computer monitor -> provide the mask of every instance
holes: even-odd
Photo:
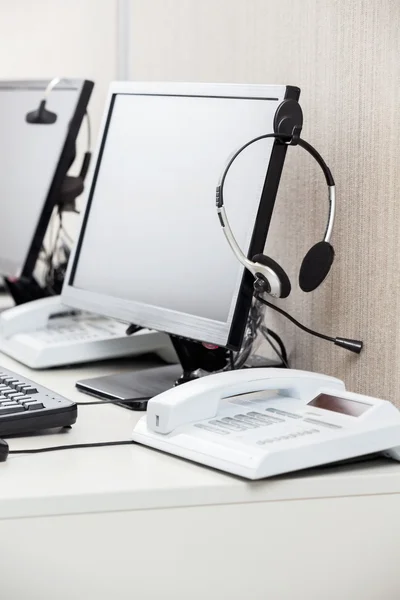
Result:
[[[61,299],[69,306],[92,311],[176,336],[237,350],[241,344],[252,299],[252,276],[237,262],[222,233],[215,208],[215,191],[221,171],[234,150],[253,137],[272,131],[276,108],[287,98],[298,99],[299,89],[290,86],[175,83],[132,83],[112,83],[105,112],[91,181],[88,186],[86,208],[78,240],[69,263]],[[249,257],[263,251],[286,152],[286,145],[268,139],[252,146],[235,161],[225,186],[225,202],[236,238]]]
[[[48,96],[46,107],[58,116],[54,124],[33,124],[27,122],[26,115],[38,107],[49,82],[36,80],[0,81],[0,219],[2,226],[2,233],[0,237],[0,274],[15,279],[31,277],[39,254],[52,212],[59,199],[60,190],[68,170],[75,156],[75,143],[93,88],[93,82],[79,79],[60,81]]]

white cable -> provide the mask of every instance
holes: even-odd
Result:
[[[46,101],[48,97],[54,88],[61,82],[61,78],[57,77],[51,80],[47,86],[44,94],[44,98]]]

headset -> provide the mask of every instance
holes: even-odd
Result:
[[[91,159],[91,129],[89,116],[87,112],[85,114],[87,126],[87,149],[84,155],[80,171],[78,176],[74,176],[66,175],[62,184],[60,191],[59,205],[61,210],[68,212],[77,212],[75,204],[75,200],[84,191],[84,183],[89,167]],[[55,123],[57,119],[57,114],[47,109],[46,104],[49,96],[56,86],[63,81],[69,81],[56,77],[51,80],[47,86],[38,108],[30,112],[26,116],[26,122],[30,124],[51,125]],[[75,151],[71,159],[71,164],[75,161]]]
[[[216,203],[219,220],[226,238],[238,261],[256,277],[257,292],[264,292],[276,298],[286,298],[291,292],[291,283],[284,269],[272,258],[263,254],[257,254],[250,260],[244,255],[235,238],[229,223],[224,206],[223,192],[225,180],[232,164],[241,153],[252,144],[264,139],[273,138],[288,145],[298,145],[308,152],[318,163],[324,175],[328,188],[329,215],[323,238],[309,249],[302,262],[299,274],[299,284],[301,289],[306,292],[314,291],[327,277],[334,259],[334,250],[330,242],[334,224],[336,204],[335,197],[335,183],[331,171],[322,157],[313,146],[299,137],[302,121],[302,117],[299,125],[295,126],[291,134],[281,131],[282,126],[278,124],[280,131],[258,136],[240,147],[230,158],[219,180],[216,193]],[[295,101],[288,100],[281,103],[287,106],[287,102],[293,108]],[[300,114],[297,109],[296,115],[298,123]],[[278,116],[274,120],[279,119],[280,108],[278,108]]]
[[[331,171],[322,157],[312,145],[300,138],[303,119],[300,105],[294,100],[284,100],[278,108],[274,118],[274,133],[264,134],[252,139],[243,145],[231,155],[220,177],[216,190],[216,205],[219,221],[229,245],[237,259],[255,277],[254,290],[257,299],[266,305],[284,315],[296,325],[308,333],[327,340],[356,353],[360,353],[363,346],[362,342],[357,340],[327,336],[311,330],[300,323],[280,308],[263,299],[260,295],[265,293],[275,298],[287,298],[291,291],[291,284],[288,276],[283,268],[272,258],[263,254],[257,254],[250,259],[246,257],[238,244],[230,226],[225,210],[223,193],[225,181],[230,168],[237,157],[249,146],[263,139],[272,138],[286,145],[297,145],[301,147],[313,157],[319,165],[325,178],[328,189],[328,217],[323,238],[309,249],[302,261],[299,273],[299,285],[303,292],[312,292],[321,285],[330,271],[335,255],[333,247],[330,242],[333,230],[336,207],[335,184]]]

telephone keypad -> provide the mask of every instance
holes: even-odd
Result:
[[[263,413],[260,409],[240,412],[235,414],[225,415],[221,415],[208,421],[203,423],[200,428],[211,433],[224,433],[240,439],[249,434],[253,436],[256,435],[257,430],[260,429],[260,437],[263,436],[264,431],[269,433],[268,437],[252,440],[258,445],[271,444],[276,442],[294,440],[303,436],[315,433],[319,433],[319,429],[312,427],[308,424],[304,423],[300,414],[291,413],[271,407],[267,407]],[[300,424],[298,420],[302,420]]]
[[[274,408],[265,408],[266,412],[274,413],[272,414],[282,416],[286,418],[287,417],[294,419],[299,419],[303,418],[299,414],[286,411]]]
[[[288,411],[269,406],[264,409],[260,407],[247,411],[238,409],[237,413],[230,411],[229,413],[221,414],[214,418],[196,426],[211,433],[222,434],[244,442],[261,446],[270,445],[281,442],[286,443],[299,440],[314,434],[320,433],[320,429],[316,427],[314,423],[306,422],[303,414]]]
[[[289,440],[302,436],[321,432],[317,429],[308,429],[304,430],[299,430],[298,432],[270,438],[256,441],[257,445],[262,445],[269,444],[280,441]]]

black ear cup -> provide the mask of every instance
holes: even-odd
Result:
[[[77,177],[66,175],[62,184],[60,192],[61,192],[61,195],[69,199],[74,199],[82,193],[84,189],[84,185],[83,181],[81,177]]]
[[[60,191],[59,206],[65,211],[76,211],[75,201],[77,197],[81,195],[84,189],[84,182],[80,176],[76,177],[66,175],[62,184]]]
[[[316,289],[324,281],[328,274],[332,265],[334,258],[334,249],[328,242],[322,241],[316,244],[308,251],[303,260],[299,274],[299,284],[301,289],[305,292],[310,292]]]
[[[252,258],[253,262],[257,262],[263,265],[268,267],[275,272],[280,282],[281,290],[280,297],[285,298],[290,295],[291,287],[290,281],[286,273],[282,267],[275,261],[271,258],[262,254],[257,254]]]

